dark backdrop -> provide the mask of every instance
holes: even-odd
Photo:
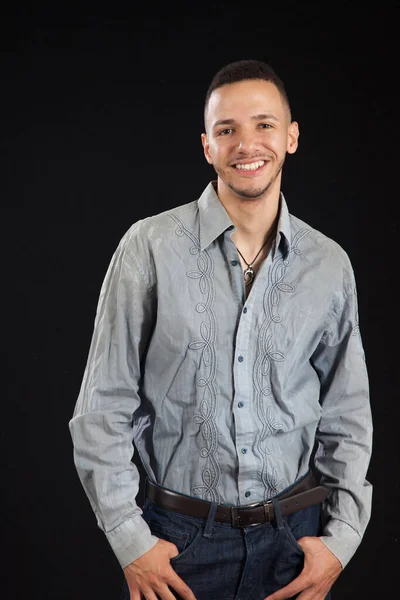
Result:
[[[91,16],[22,9],[2,18],[1,103],[3,283],[7,394],[2,403],[2,501],[3,564],[7,591],[3,598],[118,599],[122,572],[96,522],[75,471],[68,427],[86,362],[99,291],[108,263],[121,236],[134,221],[197,198],[214,173],[203,157],[200,139],[204,95],[213,73],[228,61],[255,57],[270,62],[284,80],[301,130],[299,152],[287,159],[282,184],[291,212],[338,241],[350,255],[357,276],[361,327],[369,368],[375,429],[374,452],[368,477],[375,487],[373,515],[362,545],[336,584],[335,600],[384,597],[375,589],[384,583],[391,597],[398,587],[399,541],[398,437],[399,399],[395,342],[397,335],[398,220],[397,209],[398,140],[396,82],[398,78],[398,12],[390,2],[368,10],[346,2],[307,10],[303,3],[279,9],[263,5],[215,6],[149,7],[147,14],[136,12],[134,17]]]

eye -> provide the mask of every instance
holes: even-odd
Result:
[[[229,128],[221,130],[218,134],[219,136],[223,136],[227,135],[233,131],[233,129]]]
[[[273,127],[270,124],[266,123],[260,123],[259,126],[262,129],[269,129]]]

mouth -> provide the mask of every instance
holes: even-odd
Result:
[[[258,175],[265,168],[269,161],[263,160],[255,160],[257,161],[249,162],[236,163],[231,166],[241,175],[248,177]]]

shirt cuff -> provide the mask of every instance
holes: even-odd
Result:
[[[346,566],[355,553],[361,541],[361,537],[359,535],[353,528],[343,521],[333,518],[325,525],[323,535],[319,538],[338,559],[341,563],[343,569]]]
[[[148,551],[156,544],[159,538],[153,536],[145,520],[139,515],[135,515],[111,531],[105,534],[114,552],[114,553],[122,568],[124,568]]]

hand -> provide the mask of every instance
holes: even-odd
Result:
[[[169,585],[181,596],[183,600],[196,600],[192,591],[176,573],[170,563],[170,559],[178,555],[178,549],[174,544],[160,539],[153,548],[124,568],[124,573],[130,592],[130,600],[139,600],[143,597],[147,600],[157,600],[158,597],[162,600],[175,600],[174,596],[169,589]]]
[[[289,584],[280,590],[268,596],[263,600],[282,600],[287,599],[299,594],[296,598],[299,600],[324,600],[334,582],[338,577],[342,570],[342,566],[340,562],[336,557],[318,537],[303,537],[297,541],[304,551],[304,566],[300,575]]]

